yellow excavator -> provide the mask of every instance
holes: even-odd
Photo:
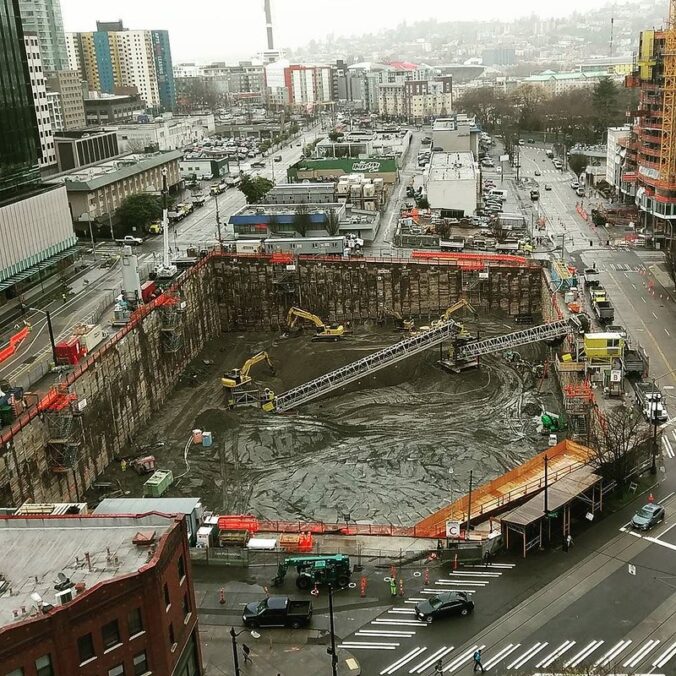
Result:
[[[273,376],[275,372],[271,361],[267,353],[263,351],[248,359],[244,364],[241,369],[234,369],[226,374],[221,380],[223,387],[230,389],[235,389],[247,384],[252,380],[249,373],[253,366],[263,361],[267,362]]]
[[[303,319],[309,321],[315,325],[316,333],[312,340],[341,340],[345,333],[345,328],[341,325],[334,325],[328,326],[317,316],[305,310],[293,306],[289,311],[287,317],[287,325],[289,332],[294,329],[299,319]]]
[[[400,330],[405,331],[411,332],[415,331],[415,323],[413,319],[404,320],[401,314],[397,311],[390,308],[385,308],[382,313],[386,316],[392,317],[397,320]]]
[[[451,319],[452,315],[463,308],[468,309],[473,315],[477,315],[475,308],[465,299],[461,299],[446,309],[444,313],[441,317],[441,321],[448,321]]]

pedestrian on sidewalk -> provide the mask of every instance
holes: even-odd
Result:
[[[435,675],[444,673],[443,672],[443,663],[442,659],[439,659],[435,665],[435,672],[434,670]]]
[[[484,552],[483,557],[483,562],[485,567],[488,567],[490,558],[490,554],[488,550]]]
[[[568,551],[574,543],[572,537],[569,533],[566,537],[566,550]]]
[[[474,664],[473,673],[480,669],[481,673],[485,673],[485,670],[481,662],[482,657],[481,653],[481,649],[477,649],[473,656]]]
[[[250,649],[246,644],[242,644],[242,647],[244,655],[244,663],[253,663],[253,661],[250,654]]]
[[[67,297],[66,293],[62,293],[62,298],[64,305],[67,301]]]

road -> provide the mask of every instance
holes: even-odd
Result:
[[[50,310],[56,342],[70,336],[72,327],[80,322],[97,321],[103,316],[110,316],[114,299],[121,292],[120,248],[112,242],[99,242],[96,247],[96,258],[87,255],[87,268],[76,280],[70,283],[65,302],[60,299],[35,303],[41,311]],[[32,329],[29,338],[22,343],[14,356],[0,364],[0,381],[5,379],[12,383],[24,383],[29,373],[44,374],[51,357],[47,323],[43,312],[28,312],[24,319],[31,323]],[[170,245],[173,252],[185,253],[187,248],[193,246],[200,248],[218,243],[218,231],[216,223],[217,198],[207,196],[206,203],[170,230]],[[300,159],[302,147],[297,145],[303,138],[306,143],[321,135],[319,127],[315,126],[283,148],[270,153],[264,169],[256,170],[259,175],[285,182],[287,169]],[[227,225],[228,218],[245,204],[245,198],[239,190],[229,189],[217,199],[223,237],[232,239],[232,228]],[[153,236],[133,250],[139,260],[139,269],[143,281],[162,255],[162,236]],[[282,155],[282,162],[273,162],[272,157]],[[208,182],[202,187],[208,192]],[[6,327],[7,332],[11,333],[11,327]]]

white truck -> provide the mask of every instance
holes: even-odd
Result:
[[[651,382],[639,381],[633,384],[636,397],[636,402],[647,421],[651,423],[662,423],[667,422],[669,418],[665,407],[664,406],[662,392]]]

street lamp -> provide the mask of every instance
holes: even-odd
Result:
[[[332,672],[332,676],[337,676],[337,668],[338,660],[336,652],[334,620],[333,599],[333,588],[331,584],[329,584],[328,589],[329,610],[330,622],[330,646],[327,650],[327,654],[331,655]]]
[[[247,631],[246,629],[243,629],[238,632],[237,633],[233,627],[231,627],[229,632],[231,637],[232,642],[233,654],[233,660],[235,672],[235,676],[241,676],[241,672],[239,666],[239,662],[237,648],[237,642],[236,640],[238,636]],[[251,630],[250,635],[255,639],[261,638],[258,632]]]
[[[52,352],[53,361],[55,367],[57,364],[57,357],[55,341],[51,317],[49,310],[43,310],[38,308],[22,306],[23,310],[38,312],[44,314],[46,318]]]
[[[657,399],[655,394],[656,388],[656,382],[676,372],[676,368],[658,377],[652,379],[652,397],[650,409],[650,421],[653,425],[652,454],[652,459],[650,471],[652,475],[657,473],[657,429],[658,425],[657,412]]]

